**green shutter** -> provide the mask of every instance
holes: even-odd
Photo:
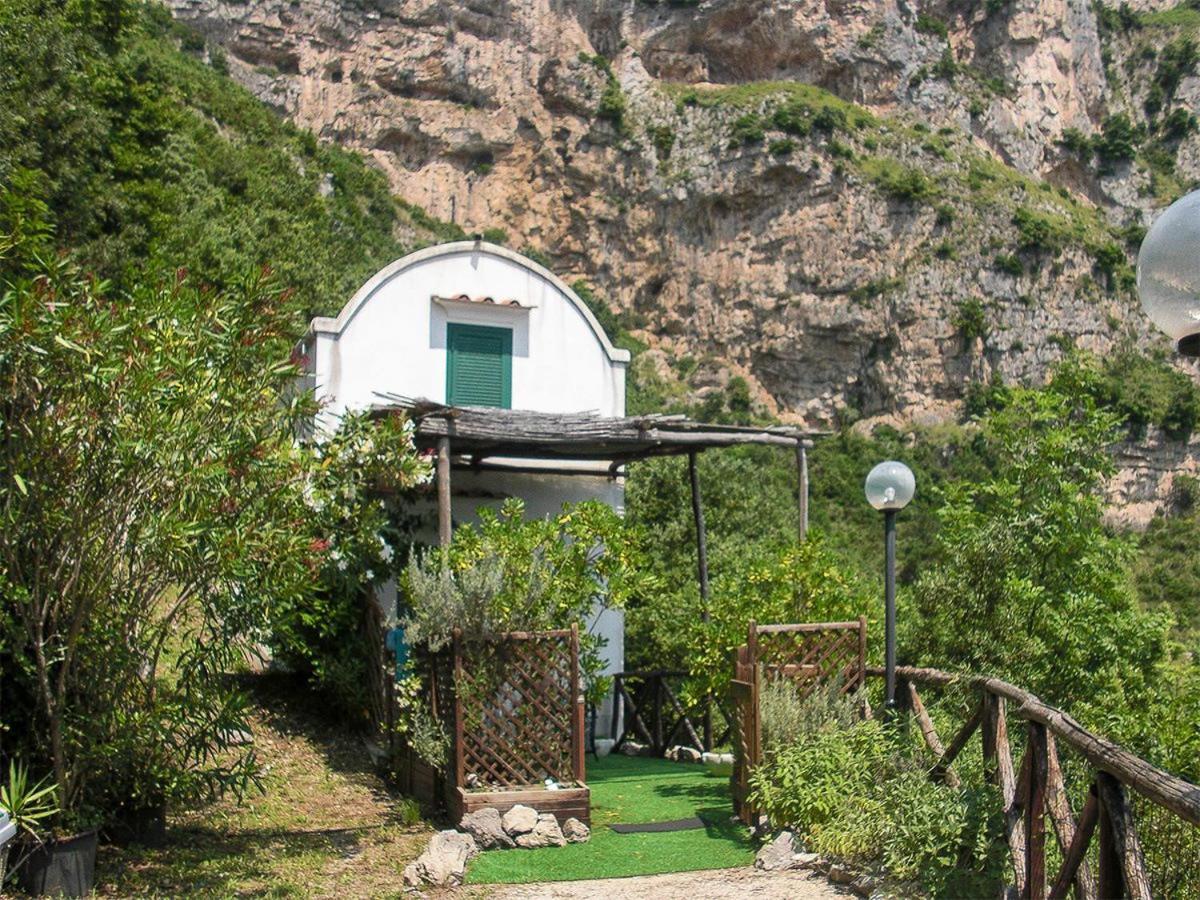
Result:
[[[452,323],[447,325],[447,403],[451,405],[511,408],[512,333],[510,329]]]

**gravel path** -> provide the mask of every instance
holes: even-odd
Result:
[[[584,900],[589,897],[607,900],[741,900],[748,897],[757,900],[829,900],[853,895],[832,886],[823,876],[807,871],[764,872],[748,867],[599,880],[490,887],[483,896],[500,900],[532,900],[536,898],[560,898],[564,900]]]

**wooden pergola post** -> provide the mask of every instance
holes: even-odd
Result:
[[[701,606],[702,621],[706,624],[710,621],[710,590],[708,572],[706,526],[705,525],[697,464],[697,452],[693,450],[688,453],[688,465],[693,515],[696,533],[697,557],[697,569]],[[703,721],[703,751],[711,750],[713,742],[711,706],[711,698],[706,696]]]
[[[798,532],[799,540],[802,544],[806,540],[809,524],[809,481],[807,457],[807,441],[799,439],[796,444],[796,460],[798,476]]]
[[[449,547],[452,537],[452,532],[450,442],[449,437],[443,435],[437,439],[436,477],[438,504],[438,542],[440,547]]]

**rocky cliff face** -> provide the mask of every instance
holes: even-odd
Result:
[[[316,0],[312,2],[169,0],[176,14],[225,50],[231,73],[261,98],[326,139],[359,148],[387,172],[397,193],[441,218],[545,256],[558,272],[586,280],[648,349],[638,357],[641,378],[684,380],[683,389],[703,393],[741,375],[759,403],[783,418],[818,425],[860,416],[929,421],[954,416],[967,385],[1000,376],[1010,381],[1040,378],[1069,342],[1104,353],[1120,343],[1155,343],[1131,290],[1127,225],[1143,223],[1165,194],[1200,169],[1200,141],[1190,132],[1160,140],[1145,105],[1162,68],[1160,48],[1186,31],[1160,2],[1141,2],[1127,15],[1098,13],[1089,0],[703,0],[467,0]],[[1123,111],[1157,152],[1158,164],[1093,149]],[[1200,93],[1200,83],[1184,65],[1166,105],[1187,107]],[[1160,480],[1130,477],[1127,502],[1151,502],[1164,490]]]

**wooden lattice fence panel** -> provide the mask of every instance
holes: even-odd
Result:
[[[505,788],[539,785],[549,778],[563,785],[583,782],[583,720],[580,693],[577,629],[530,633],[512,633],[493,640],[473,642],[456,639],[454,651],[455,749],[456,784],[466,789]]]
[[[865,681],[866,622],[861,618],[854,622],[759,625],[752,621],[749,625],[746,645],[737,649],[731,692],[733,707],[734,768],[731,777],[731,790],[735,814],[745,824],[753,824],[755,813],[749,800],[751,774],[762,758],[762,729],[759,700],[764,680],[786,679],[795,685],[801,696],[807,697],[822,686],[836,684],[843,694],[861,688]]]
[[[820,685],[838,684],[842,693],[855,691],[863,684],[865,667],[865,624],[861,621],[851,622],[755,626],[757,647],[756,658],[761,674],[769,679],[784,678],[796,686],[801,696],[807,697]]]

